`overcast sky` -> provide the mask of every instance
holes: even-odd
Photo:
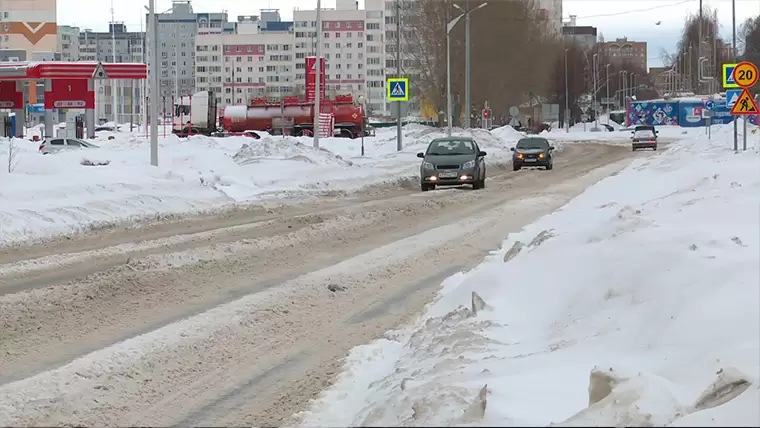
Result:
[[[563,0],[563,14],[566,19],[572,14],[578,16],[578,25],[595,25],[608,41],[625,35],[631,40],[648,42],[649,66],[661,66],[661,50],[673,51],[680,35],[684,20],[688,13],[699,11],[699,0]],[[199,12],[215,12],[225,9],[233,20],[236,15],[256,15],[259,8],[275,8],[280,10],[284,20],[292,19],[292,9],[315,9],[317,0],[193,0],[194,9]],[[110,2],[105,0],[58,0],[58,24],[73,25],[98,31],[106,31],[111,17]],[[140,30],[142,17],[147,0],[139,0],[132,2],[114,1],[116,22],[125,22],[129,30]],[[732,0],[703,0],[703,4],[718,10],[723,35],[729,42],[731,37]],[[749,17],[760,15],[760,0],[735,0],[737,25]],[[171,0],[156,0],[157,12],[165,11],[171,7]],[[335,7],[335,0],[322,0],[323,8]],[[363,7],[363,0],[359,0],[359,5]]]

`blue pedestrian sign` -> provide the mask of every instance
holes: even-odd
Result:
[[[742,89],[728,89],[730,90],[726,90],[726,106],[730,108],[734,106],[734,105],[738,100],[739,99],[742,92]]]
[[[722,69],[722,83],[724,88],[740,88],[740,86],[736,83],[734,79],[733,74],[735,67],[739,64],[723,64]]]
[[[388,78],[386,86],[387,90],[387,100],[392,102],[395,101],[408,101],[409,97],[408,91],[409,87],[409,78]]]
[[[705,108],[708,110],[714,110],[715,106],[715,104],[713,100],[709,100],[705,102]]]

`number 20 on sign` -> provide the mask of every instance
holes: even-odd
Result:
[[[743,88],[748,88],[753,86],[758,80],[758,68],[752,63],[744,61],[736,65],[733,72],[733,76],[735,83],[739,86]]]

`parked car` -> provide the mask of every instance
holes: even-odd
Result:
[[[553,153],[554,149],[545,138],[539,137],[530,137],[520,139],[515,147],[509,149],[514,152],[512,161],[513,165],[513,170],[517,171],[524,167],[543,167],[547,170],[553,169]]]
[[[420,168],[421,183],[420,181],[421,191],[433,190],[437,186],[445,186],[471,184],[474,189],[481,189],[485,187],[486,175],[486,167],[484,158],[487,152],[481,150],[474,139],[465,137],[446,137],[433,139],[425,152],[418,153],[417,157],[423,159]]]
[[[650,148],[657,151],[657,135],[658,133],[653,126],[637,125],[632,132],[632,151],[644,148]]]
[[[99,148],[98,146],[80,139],[72,138],[55,138],[53,139],[47,139],[43,140],[39,147],[39,151],[43,154],[49,154],[56,153],[63,150]]]

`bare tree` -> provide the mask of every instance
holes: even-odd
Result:
[[[746,55],[752,53],[760,53],[760,15],[748,18],[740,25],[738,34],[737,35],[737,46],[738,50]]]
[[[557,39],[550,35],[547,26],[548,22],[541,16],[534,0],[490,2],[486,8],[471,15],[471,97],[473,105],[482,106],[488,100],[495,116],[506,115],[510,105],[519,105],[532,98],[547,97],[553,90],[553,68],[560,46]],[[446,109],[446,24],[461,13],[453,4],[465,10],[473,9],[481,3],[474,0],[406,0],[405,5],[405,50],[412,59],[420,75],[417,84],[425,98],[432,102],[438,111]],[[465,26],[462,20],[451,32],[452,88],[455,110],[452,117],[459,118],[463,106],[465,87]]]
[[[707,75],[719,79],[723,64],[730,60],[729,49],[719,34],[720,26],[717,15],[717,11],[705,6],[703,10],[701,21],[698,13],[692,14],[686,17],[681,39],[677,46],[677,51],[669,65],[676,69],[683,87],[698,92],[703,91],[703,85],[699,80],[700,54],[708,59],[708,63],[703,69]],[[699,45],[700,25],[701,27],[702,45],[700,50]]]
[[[12,173],[20,161],[18,148],[15,144],[14,138],[10,136],[9,140],[7,169],[8,173]]]
[[[415,83],[419,90],[420,95],[433,104],[437,111],[444,110],[446,105],[446,25],[448,21],[450,9],[448,1],[434,0],[407,0],[404,4],[404,23],[405,35],[402,49],[412,61],[413,67],[419,74],[419,78]]]

